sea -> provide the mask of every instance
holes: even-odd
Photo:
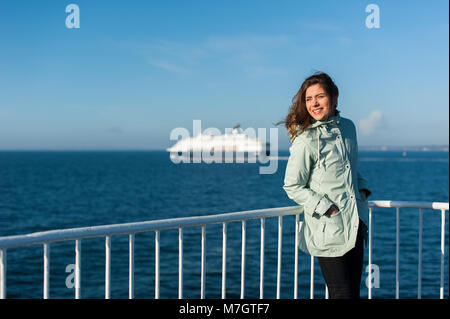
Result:
[[[289,151],[279,151],[277,170],[272,174],[260,174],[261,163],[173,163],[166,151],[1,151],[0,156],[0,236],[18,235],[50,230],[216,214],[297,205],[287,197],[282,187]],[[359,151],[359,171],[369,181],[372,194],[370,200],[449,202],[449,153],[433,151]],[[396,280],[396,211],[392,208],[375,208],[373,212],[373,250],[372,263],[377,266],[377,281],[373,281],[372,298],[395,298]],[[43,298],[43,246],[38,245],[7,250],[7,299]],[[399,298],[417,298],[418,277],[419,209],[400,209]],[[441,211],[423,210],[422,298],[439,298],[440,282],[440,265]],[[81,298],[105,298],[105,238],[93,238],[81,240]],[[71,241],[50,244],[50,265],[49,298],[74,298],[73,277],[75,243]],[[155,232],[135,234],[135,299],[155,298]],[[201,228],[185,228],[183,259],[183,297],[187,299],[200,298],[201,284]],[[178,230],[167,230],[160,233],[160,298],[178,298]],[[206,264],[205,298],[221,298],[222,244],[222,225],[206,226]],[[260,220],[247,221],[245,284],[245,298],[259,298]],[[111,298],[128,298],[128,236],[113,236],[111,242]],[[226,298],[239,298],[241,286],[241,223],[229,223],[228,228]],[[287,299],[294,297],[294,246],[295,218],[287,215],[283,220],[283,231],[280,298]],[[277,284],[278,218],[268,218],[266,222],[265,251],[264,298],[276,298]],[[299,269],[298,298],[310,298],[310,256],[299,252]],[[314,264],[314,298],[325,298],[325,286],[317,259]],[[444,298],[449,297],[448,232],[448,211],[446,215]],[[361,286],[361,298],[367,298],[367,248]]]

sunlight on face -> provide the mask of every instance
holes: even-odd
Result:
[[[325,90],[320,84],[315,84],[307,87],[305,94],[306,108],[308,112],[315,120],[320,121],[324,121],[334,114],[335,108],[332,104],[329,96]]]

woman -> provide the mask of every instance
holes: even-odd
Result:
[[[353,121],[339,116],[337,105],[339,90],[330,77],[324,73],[316,73],[306,79],[293,99],[293,103],[284,123],[291,137],[292,144],[284,181],[284,188],[289,198],[304,207],[304,218],[299,235],[299,247],[305,252],[317,257],[331,298],[359,298],[364,252],[363,243],[367,233],[368,207],[367,198],[370,194],[366,180],[359,174],[357,164],[358,151],[356,131]]]

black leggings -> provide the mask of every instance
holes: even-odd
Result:
[[[364,255],[364,235],[366,231],[366,226],[360,219],[359,221],[358,234],[354,248],[349,251],[344,255],[340,257],[318,257],[322,273],[328,288],[330,299],[360,299],[360,285],[361,281]]]

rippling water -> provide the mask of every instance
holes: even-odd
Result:
[[[287,152],[280,152],[277,173],[270,175],[259,175],[259,164],[173,164],[164,151],[128,152],[0,152],[0,236],[13,235],[56,229],[151,220],[175,217],[193,216],[294,205],[282,189]],[[373,193],[372,200],[436,201],[449,202],[449,152],[360,152],[360,170],[370,182]],[[42,245],[24,248],[7,250],[7,298],[41,298],[43,281],[43,252]],[[395,294],[395,209],[375,209],[373,220],[373,262],[380,268],[380,288],[373,288],[373,298],[393,298]],[[417,296],[418,209],[402,209],[400,215],[400,298],[413,298]],[[439,298],[440,260],[440,212],[424,210],[422,298]],[[81,298],[104,298],[104,281],[105,239],[87,239],[82,241]],[[154,298],[154,233],[136,234],[135,243],[135,298]],[[178,298],[178,231],[170,230],[161,232],[160,269],[160,298]],[[74,263],[74,242],[51,244],[50,281],[50,298],[73,298],[75,292],[65,286],[72,272],[66,272],[66,267]],[[200,298],[201,229],[189,228],[184,231],[184,297],[189,298]],[[222,239],[221,225],[206,227],[206,298],[221,298]],[[128,236],[112,237],[111,298],[128,298]],[[238,222],[228,225],[227,258],[227,298],[240,297],[241,226]],[[246,284],[246,298],[259,298],[259,221],[248,221],[247,226]],[[294,246],[294,217],[284,217],[283,222],[283,251],[281,285],[281,298],[293,298]],[[265,271],[265,298],[276,297],[277,243],[277,218],[266,220]],[[299,298],[309,298],[310,257],[300,252]],[[324,285],[317,261],[315,266],[316,298],[324,298]],[[445,295],[448,299],[448,254],[445,259]],[[367,273],[363,273],[362,297],[368,296],[364,280]],[[446,238],[446,255],[448,252],[448,232]]]

